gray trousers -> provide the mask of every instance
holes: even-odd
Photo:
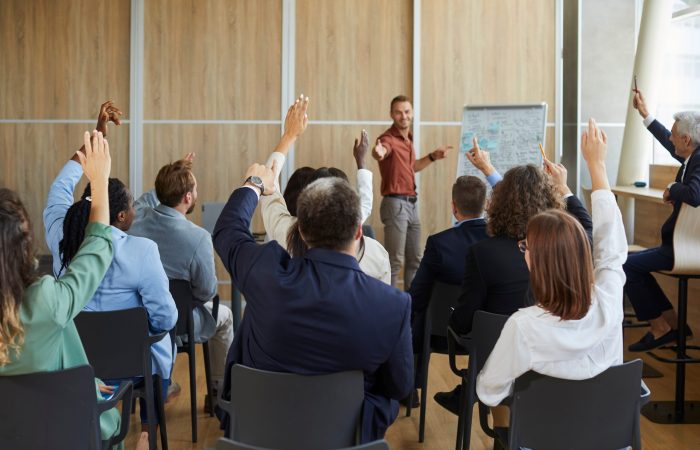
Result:
[[[404,290],[408,290],[418,268],[422,257],[421,234],[420,222],[417,204],[403,199],[388,197],[383,197],[380,209],[380,215],[384,228],[384,245],[389,255],[391,270],[391,285],[397,287],[398,278],[403,264],[405,263],[404,274]]]

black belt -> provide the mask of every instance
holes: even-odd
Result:
[[[384,196],[386,197],[400,199],[412,203],[416,203],[417,201],[417,196],[398,195],[394,194],[388,194]]]

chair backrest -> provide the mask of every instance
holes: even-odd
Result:
[[[96,450],[100,448],[99,426],[97,421],[94,373],[90,366],[79,366],[60,371],[0,377],[0,445],[2,449],[24,450],[37,449],[73,450]]]
[[[271,372],[238,365],[234,365],[231,371],[231,437],[237,441],[252,445],[282,450],[302,449],[311,450],[336,449],[356,445],[364,399],[364,377],[362,371],[351,371],[322,375],[304,375]]]
[[[575,448],[582,450],[626,448],[631,445],[636,449],[640,448],[639,437],[640,394],[642,361],[638,359],[621,365],[611,367],[594,378],[583,380],[564,380],[529,372],[516,379],[511,407],[509,445],[511,449],[523,447],[547,450],[552,449],[571,448],[575,443]]]
[[[475,366],[474,375],[478,374],[482,369],[491,353],[509,316],[495,314],[483,311],[477,311],[474,317],[471,337],[473,341],[470,356],[470,363],[474,362]]]
[[[454,285],[436,281],[433,286],[429,306],[430,335],[443,337],[447,337],[447,328],[450,315],[453,309],[457,305],[461,290],[461,285]]]
[[[178,319],[175,329],[176,335],[187,335],[192,332],[193,332],[192,313],[194,305],[194,300],[190,282],[186,280],[171,279],[169,282],[169,289],[178,310]]]
[[[673,236],[674,258],[674,266],[671,272],[681,274],[696,275],[700,274],[700,207],[693,207],[684,203],[681,207],[675,226]]]
[[[216,450],[272,450],[261,447],[245,444],[225,438],[220,438],[217,443]],[[388,443],[384,440],[378,440],[372,442],[352,447],[348,447],[340,450],[389,450]]]
[[[220,202],[211,202],[209,203],[202,203],[202,214],[201,218],[202,222],[202,227],[211,234],[212,234],[217,221],[226,203]]]
[[[123,379],[146,375],[145,371],[151,368],[149,336],[148,332],[149,328],[147,312],[142,306],[130,309],[98,312],[82,311],[74,320],[89,362],[98,378],[105,379]]]

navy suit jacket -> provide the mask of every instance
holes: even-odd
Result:
[[[364,274],[354,257],[327,249],[313,248],[302,258],[291,258],[285,249],[273,241],[263,245],[256,244],[248,228],[258,200],[253,189],[241,188],[234,191],[219,217],[214,232],[214,247],[231,275],[233,282],[246,298],[246,311],[228,355],[224,394],[229,396],[230,366],[235,363],[266,370],[310,375],[362,369],[365,376],[365,401],[363,413],[362,441],[368,441],[382,438],[386,429],[394,420],[398,412],[398,399],[406,398],[413,385],[413,361],[411,339],[409,295]]]
[[[518,247],[518,240],[514,238],[494,236],[472,245],[467,251],[462,283],[462,292],[458,304],[450,319],[451,326],[462,335],[471,332],[475,311],[480,310],[498,314],[511,315],[519,309],[533,304],[529,294],[529,271],[523,254]],[[590,240],[592,233],[592,221],[588,212],[577,197],[571,196],[566,199],[566,210],[581,223]]]
[[[673,255],[673,232],[682,204],[686,203],[693,207],[700,205],[700,146],[695,149],[688,162],[682,182],[681,179],[683,172],[683,166],[680,167],[675,178],[676,183],[670,188],[670,198],[673,202],[673,212],[661,227],[662,248]],[[685,161],[675,153],[675,148],[669,138],[672,133],[667,129],[655,119],[647,128],[661,144],[668,150],[672,157],[682,163]]]
[[[423,257],[411,285],[409,292],[412,298],[412,310],[414,314],[420,314],[426,310],[430,301],[433,284],[437,281],[449,284],[460,284],[464,275],[465,255],[471,245],[488,237],[486,230],[486,221],[482,218],[466,221],[457,227],[453,227],[428,237]]]

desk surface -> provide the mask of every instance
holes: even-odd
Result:
[[[614,194],[619,196],[630,197],[637,199],[648,200],[657,203],[663,204],[663,194],[664,190],[646,187],[641,188],[632,186],[615,186],[611,189]]]

